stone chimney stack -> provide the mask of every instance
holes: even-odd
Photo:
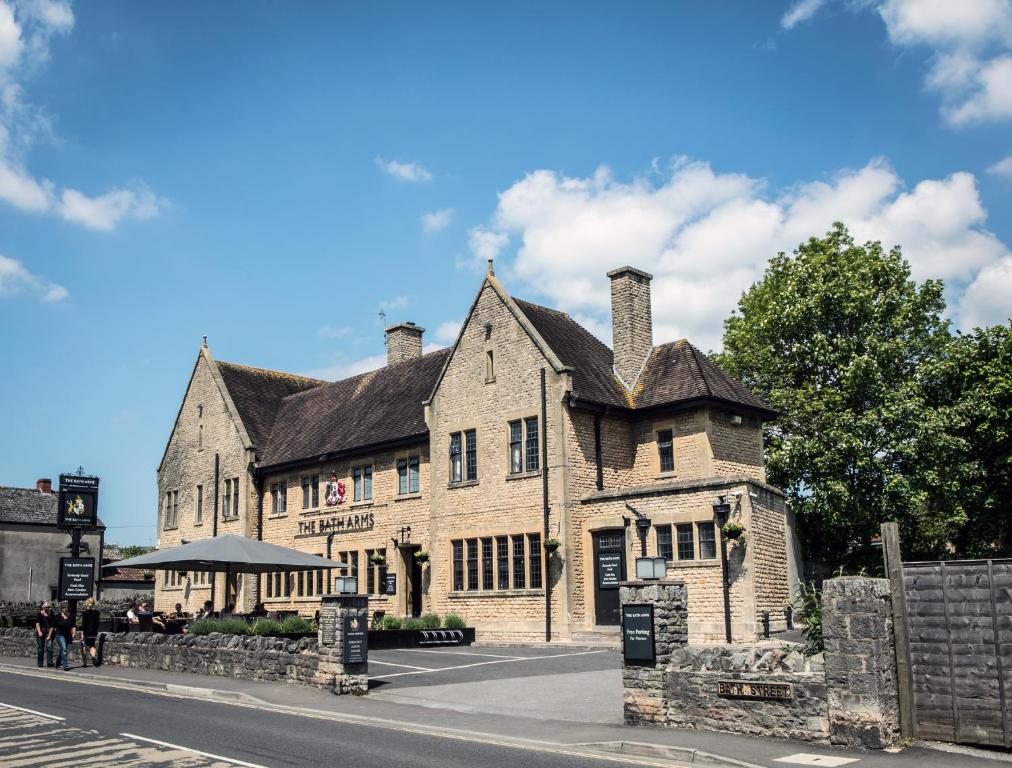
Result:
[[[386,328],[387,365],[393,365],[411,359],[422,356],[422,336],[425,329],[412,322],[404,322]]]
[[[38,479],[36,484],[37,490],[41,493],[48,494],[52,494],[52,483],[51,479],[45,478],[41,478],[43,479]]]
[[[629,392],[633,389],[653,348],[650,284],[652,275],[629,266],[624,266],[606,273],[611,280],[611,296],[614,370]]]

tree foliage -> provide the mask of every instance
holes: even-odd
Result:
[[[737,311],[725,322],[724,351],[717,360],[783,414],[765,427],[766,466],[769,482],[783,488],[798,519],[798,529],[807,558],[829,570],[841,564],[857,566],[872,558],[871,543],[883,521],[898,520],[906,556],[942,556],[956,546],[970,556],[1008,548],[1009,433],[1009,329],[1000,327],[953,338],[943,317],[945,305],[940,280],[916,285],[898,247],[886,252],[877,241],[858,246],[841,223],[821,238],[811,238],[789,256],[782,253],[771,260],[763,278],[741,297]]]

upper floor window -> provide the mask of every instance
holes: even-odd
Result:
[[[203,521],[203,485],[196,485],[196,492],[194,516],[194,520],[195,524],[201,524]]]
[[[674,470],[673,441],[671,429],[666,429],[657,431],[657,440],[659,455],[659,464],[661,472],[670,472]]]
[[[477,480],[477,461],[476,438],[476,430],[469,430],[464,432],[465,442],[465,474],[466,480],[471,481]]]
[[[495,368],[494,351],[490,349],[486,351],[486,357],[485,361],[486,363],[485,378],[486,382],[491,382],[495,380]]]
[[[163,528],[175,528],[178,524],[178,490],[166,492],[165,501],[165,506],[163,518]]]
[[[303,509],[311,509],[319,507],[319,475],[303,477],[301,485],[302,489],[302,505]]]
[[[416,455],[415,457],[404,458],[397,461],[398,483],[398,493],[402,495],[419,492],[420,488],[419,481],[419,469],[420,459]]]
[[[699,549],[699,559],[703,560],[716,558],[716,527],[714,522],[702,522],[697,524]]]
[[[461,433],[457,432],[450,435],[450,444],[449,448],[450,460],[450,483],[460,483],[463,478],[462,471],[462,454]]]
[[[475,429],[462,432],[458,432],[450,434],[450,483],[459,483],[465,480],[470,481],[477,481],[477,464],[476,433]]]
[[[539,470],[539,451],[538,418],[533,417],[526,419],[509,422],[510,452],[510,474],[516,474],[524,472],[533,472]]]
[[[231,513],[231,517],[238,517],[239,513],[239,500],[240,496],[239,489],[239,478],[237,477],[232,479],[233,493]]]
[[[678,557],[679,560],[695,560],[693,528],[692,524],[680,524],[676,526]]]
[[[674,560],[672,536],[672,530],[670,524],[656,527],[657,545],[658,555],[668,560]]]
[[[372,482],[373,478],[373,466],[362,467],[354,468],[352,473],[353,477],[354,494],[353,497],[354,501],[360,501],[371,500],[373,496]]]
[[[272,514],[285,514],[287,511],[287,497],[288,485],[286,480],[282,480],[271,484],[272,504]]]
[[[225,480],[223,499],[222,514],[223,518],[238,517],[239,488],[239,478],[231,478]]]

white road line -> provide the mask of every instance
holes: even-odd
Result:
[[[423,671],[434,671],[432,668],[428,668],[410,665],[381,661],[373,659],[369,659],[368,664],[377,664]]]
[[[533,657],[510,656],[499,654],[480,653],[470,652],[445,651],[426,649],[403,648],[396,651],[401,652],[411,652],[448,655],[467,656],[475,656],[492,658],[513,659],[524,659]]]
[[[231,764],[245,767],[246,768],[266,768],[268,767],[257,764],[206,752],[183,746],[140,736],[128,733],[121,733],[120,735],[133,740],[145,742],[168,748],[179,750],[216,760],[224,761]]]
[[[14,710],[32,714],[53,720],[60,721],[64,721],[65,718],[58,716],[52,715],[34,710],[4,703],[0,703],[0,706]]]
[[[440,668],[431,670],[406,672],[372,676],[368,679],[387,679],[400,676],[423,674],[427,672],[443,672],[486,665],[508,663],[516,663],[524,661],[536,661],[546,659],[552,659],[601,653],[605,653],[609,649],[602,649],[584,652],[549,655],[534,657],[512,657],[490,661]]]

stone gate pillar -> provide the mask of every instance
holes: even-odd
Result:
[[[655,657],[652,664],[623,662],[623,698],[625,723],[632,725],[653,723],[660,724],[665,721],[667,710],[667,694],[665,684],[665,673],[672,651],[687,644],[687,588],[683,581],[672,580],[623,582],[620,586],[620,599],[622,606],[640,604],[652,605]]]
[[[888,580],[854,576],[826,580],[823,586],[822,611],[830,737],[833,744],[880,749],[896,743],[900,737],[898,693],[890,588]]]
[[[364,596],[348,595],[325,595],[321,600],[318,634],[319,667],[318,672],[321,684],[332,688],[335,694],[352,693],[366,693],[368,689],[368,598]]]

